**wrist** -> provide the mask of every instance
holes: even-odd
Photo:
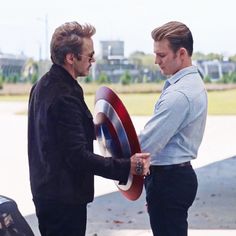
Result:
[[[143,164],[141,160],[140,162],[139,158],[136,162],[135,171],[136,175],[142,175],[143,173]]]

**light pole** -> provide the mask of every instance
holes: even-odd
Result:
[[[37,17],[37,20],[43,22],[44,24],[45,38],[44,42],[45,40],[45,49],[44,47],[45,51],[45,55],[44,56],[46,60],[49,59],[48,52],[48,15],[46,14],[44,18]]]

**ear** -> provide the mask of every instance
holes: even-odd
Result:
[[[183,47],[182,47],[179,49],[179,53],[181,57],[187,55],[187,50]]]
[[[72,65],[74,60],[74,54],[72,53],[68,53],[67,55],[66,53],[65,62],[66,63]]]
[[[178,52],[179,54],[179,58],[180,56],[181,60],[185,60],[187,58],[188,54],[187,50],[183,47],[181,47]]]

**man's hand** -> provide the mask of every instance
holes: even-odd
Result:
[[[150,153],[135,153],[131,158],[131,174],[136,175],[141,175],[143,176],[148,174],[149,173],[150,159]]]

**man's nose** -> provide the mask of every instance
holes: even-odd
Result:
[[[159,64],[160,63],[160,59],[157,58],[159,57],[155,57],[155,64]]]

